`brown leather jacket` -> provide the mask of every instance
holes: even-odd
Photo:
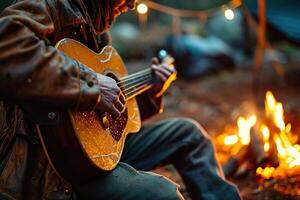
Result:
[[[76,195],[72,192],[71,185],[58,177],[49,165],[35,132],[34,123],[48,123],[47,112],[49,108],[62,106],[80,110],[92,110],[101,92],[97,86],[98,82],[95,73],[80,63],[69,58],[52,46],[59,40],[66,37],[75,39],[85,44],[95,51],[99,51],[107,42],[105,35],[99,36],[93,34],[91,23],[89,19],[88,12],[80,0],[20,0],[13,5],[5,9],[0,15],[0,158],[0,199],[75,199]],[[138,99],[142,118],[146,118],[158,113],[161,107],[160,99],[153,100],[142,94]],[[93,86],[88,86],[90,81],[94,82]]]

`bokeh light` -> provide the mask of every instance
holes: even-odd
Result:
[[[137,12],[140,14],[146,14],[148,11],[148,6],[146,4],[142,3],[140,3],[137,7]]]
[[[225,18],[228,20],[233,20],[235,16],[234,12],[232,12],[234,11],[230,9],[226,9],[224,12]]]

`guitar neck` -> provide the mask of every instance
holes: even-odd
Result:
[[[120,81],[120,86],[124,94],[125,94],[126,100],[128,100],[135,97],[140,94],[150,89],[153,85],[155,78],[151,69],[152,68],[148,68],[148,69],[143,70],[127,76],[122,78]]]

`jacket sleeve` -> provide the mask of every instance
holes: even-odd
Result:
[[[162,97],[156,98],[149,97],[147,93],[142,93],[136,97],[138,104],[140,112],[141,118],[141,120],[145,120],[159,113],[163,112],[163,104]]]
[[[28,0],[26,1],[21,1],[5,9],[0,16],[0,98],[16,102],[45,103],[54,106],[61,106],[80,109],[78,110],[92,110],[96,104],[100,94],[100,90],[97,86],[97,82],[96,73],[86,67],[82,64],[70,58],[49,44],[48,40],[56,30],[45,0]]]

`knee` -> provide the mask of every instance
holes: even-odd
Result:
[[[175,200],[180,200],[183,198],[182,197],[178,190],[178,185],[163,176],[155,174],[151,172],[144,172],[142,173],[147,173],[148,178],[147,181],[145,181],[143,185],[140,185],[139,190],[142,195],[143,193],[143,198],[148,199],[154,199]],[[151,178],[149,178],[148,174],[150,174]]]
[[[190,139],[190,140],[198,142],[206,142],[211,143],[211,140],[205,129],[200,125],[197,121],[190,118],[177,118],[176,120],[175,118],[177,124],[182,127],[182,131],[183,129],[187,134],[184,135]]]

